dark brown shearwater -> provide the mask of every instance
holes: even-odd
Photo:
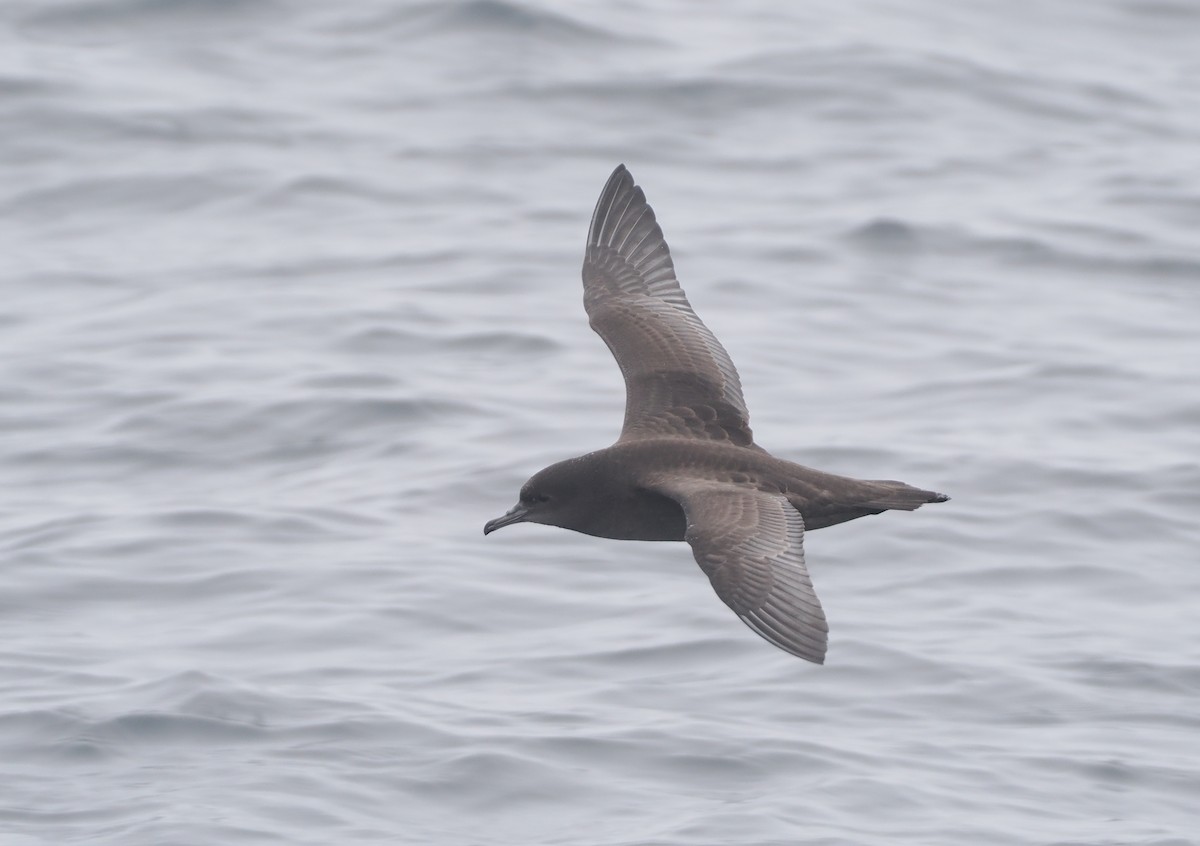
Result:
[[[619,165],[605,184],[591,221],[583,267],[584,300],[591,327],[605,340],[623,373],[627,394],[623,429],[615,445],[547,467],[524,483],[517,506],[484,526],[484,534],[517,522],[543,523],[605,538],[656,541],[687,541],[719,597],[755,632],[784,651],[820,664],[825,660],[828,626],[805,565],[803,532],[890,510],[913,510],[926,503],[947,501],[947,496],[895,481],[861,480],[825,473],[771,456],[753,441],[738,374],[725,349],[693,311],[676,278],[670,253],[654,214],[624,165]]]

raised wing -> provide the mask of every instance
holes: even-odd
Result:
[[[677,480],[655,486],[659,492],[681,503],[687,519],[686,538],[698,563],[709,578],[718,596],[754,631],[774,645],[794,655],[819,664],[825,661],[828,625],[806,568],[803,550],[804,523],[800,514],[781,496],[740,485],[699,480]]]
[[[591,222],[582,273],[590,325],[607,343],[623,373],[627,391],[624,423],[619,441],[666,436],[684,436],[753,446],[753,440],[738,374],[725,349],[693,311],[676,278],[669,250],[652,210],[623,164],[617,167],[603,189]]]

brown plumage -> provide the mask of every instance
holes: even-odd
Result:
[[[485,534],[515,522],[537,522],[613,539],[687,541],[719,597],[756,633],[783,650],[816,663],[824,663],[828,627],[804,562],[803,532],[894,509],[913,510],[925,503],[945,501],[949,497],[894,481],[865,481],[825,473],[771,456],[754,443],[738,373],[722,345],[695,314],[677,280],[667,244],[641,189],[621,164],[606,183],[592,217],[583,267],[584,301],[592,328],[607,342],[627,383],[623,431],[614,446],[546,467],[524,484],[517,506],[484,526]]]

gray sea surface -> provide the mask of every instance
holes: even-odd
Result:
[[[328,3],[287,0],[9,0],[0,14],[0,844],[464,844],[832,846],[1200,844],[1200,5],[1190,0],[744,2],[484,0]],[[579,269],[589,215],[606,177],[625,162],[657,210],[690,300],[739,365],[758,442],[779,456],[848,476],[900,479],[952,495],[950,503],[856,521],[807,536],[808,564],[832,626],[828,664],[818,668],[770,647],[719,602],[685,545],[606,541],[535,525],[481,535],[542,465],[610,444],[620,430],[621,374],[583,314]]]

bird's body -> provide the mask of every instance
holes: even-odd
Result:
[[[811,661],[823,663],[828,629],[803,559],[803,532],[890,510],[914,510],[924,503],[946,501],[946,496],[895,481],[861,480],[826,473],[774,457],[754,443],[737,371],[721,344],[695,315],[676,279],[670,254],[652,210],[624,166],[619,166],[606,184],[592,218],[583,272],[586,307],[592,327],[606,341],[625,377],[627,396],[624,426],[616,445],[546,467],[523,485],[519,505],[485,526],[485,534],[515,522],[539,522],[613,540],[686,541],[720,597],[757,633],[780,648]]]
[[[581,482],[571,501],[579,505],[577,523],[555,522],[558,526],[591,535],[620,540],[685,541],[686,520],[682,506],[673,498],[658,492],[665,480],[684,479],[704,481],[714,484],[746,487],[784,498],[801,514],[809,531],[895,508],[911,510],[938,495],[897,482],[859,480],[827,473],[771,456],[769,453],[720,442],[688,442],[670,437],[621,443],[552,466],[558,475],[566,475]]]

